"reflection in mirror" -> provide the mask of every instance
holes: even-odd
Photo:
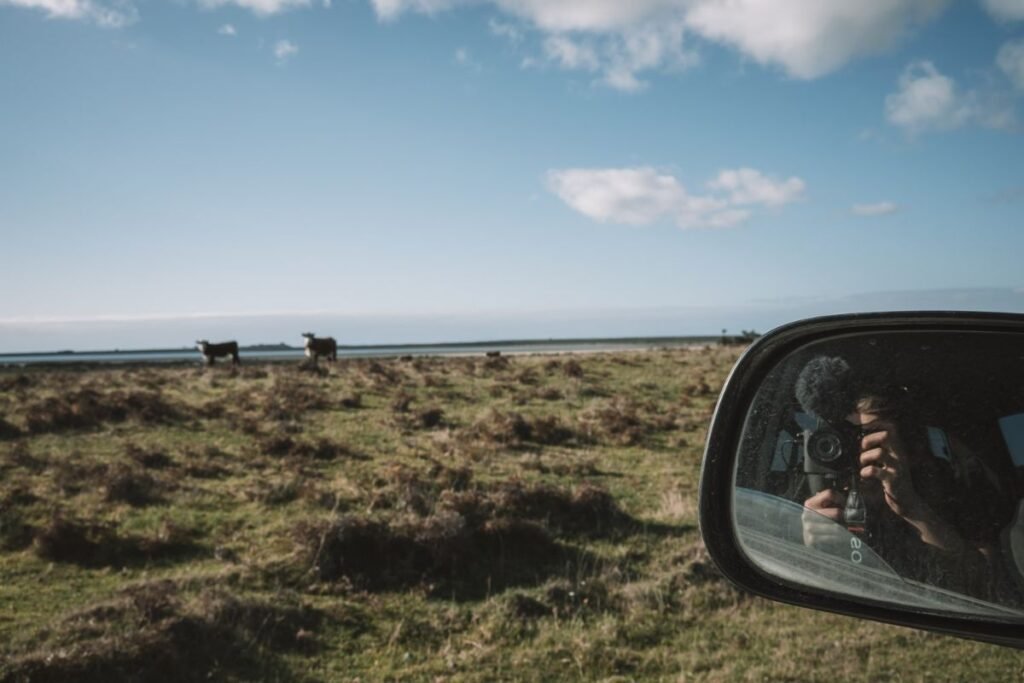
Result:
[[[741,548],[760,571],[805,588],[928,611],[977,615],[1024,622],[1024,339],[1020,335],[958,332],[888,332],[850,335],[809,344],[783,359],[762,383],[747,413],[737,457],[733,500],[734,522]]]

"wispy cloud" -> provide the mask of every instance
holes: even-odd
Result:
[[[213,9],[225,6],[236,6],[250,11],[260,16],[269,16],[293,9],[310,7],[311,0],[196,0],[202,8]]]
[[[514,44],[520,43],[524,39],[523,31],[515,24],[499,20],[500,19],[492,18],[488,21],[488,28],[493,35],[501,37],[509,41]]]
[[[779,180],[766,176],[753,168],[742,168],[721,171],[717,177],[708,184],[710,188],[728,192],[730,196],[730,202],[737,205],[758,204],[766,206],[780,206],[796,200],[804,193],[805,183],[797,177],[792,177],[785,180]]]
[[[1024,39],[1005,43],[997,53],[996,62],[998,67],[1010,81],[1016,89],[1024,91]]]
[[[886,119],[892,124],[914,132],[932,129],[949,129],[958,127],[969,121],[974,114],[966,97],[959,92],[953,79],[942,74],[931,61],[920,61],[907,65],[899,79],[898,91],[887,96],[885,100]]]
[[[299,47],[295,44],[288,40],[280,40],[275,43],[273,50],[274,55],[278,63],[282,64],[286,62],[299,52]]]
[[[644,225],[668,218],[683,228],[709,227],[720,228],[735,226],[748,220],[756,207],[775,207],[795,201],[802,197],[806,185],[797,177],[779,180],[749,168],[722,171],[707,185],[718,194],[690,194],[676,177],[649,167],[581,168],[548,171],[547,187],[570,207],[596,221],[632,225]]]
[[[1019,0],[981,0],[981,3],[990,14],[999,21],[1006,22],[1020,21],[1024,20],[1024,3]]]
[[[454,51],[454,59],[457,64],[473,71],[481,71],[482,67],[480,63],[474,59],[468,48],[460,47]]]
[[[600,83],[629,92],[646,86],[641,73],[676,71],[698,61],[689,36],[724,45],[761,64],[779,67],[790,76],[811,79],[835,71],[854,59],[877,52],[895,44],[910,28],[936,17],[948,4],[948,0],[888,0],[884,2],[843,3],[814,0],[666,0],[560,0],[483,0],[542,35],[543,57],[528,56],[523,62],[531,66],[547,60],[564,69],[601,73]],[[407,12],[430,14],[478,3],[482,0],[370,0],[381,20],[394,20]],[[494,20],[489,23],[490,32],[518,41],[522,31],[515,25]]]
[[[855,215],[867,217],[879,216],[892,214],[897,212],[901,209],[896,203],[889,201],[880,201],[882,202],[859,204],[854,204],[851,208],[851,212]]]
[[[88,21],[107,28],[119,28],[135,22],[138,17],[137,9],[133,5],[125,3],[107,4],[99,3],[92,0],[0,0],[0,7],[5,5],[29,9],[42,10],[50,18]]]
[[[953,78],[942,73],[930,60],[919,60],[907,65],[898,80],[898,90],[885,98],[884,110],[887,121],[911,134],[955,129],[968,125],[977,125],[994,129],[1013,129],[1016,125],[1016,114],[1012,95],[1005,87],[984,83],[979,88],[963,89]],[[999,65],[1013,81],[1016,76],[1017,60],[1016,45],[1008,44],[1000,54],[1002,60]],[[1018,65],[1024,78],[1024,61]],[[1024,49],[1021,47],[1020,59],[1024,60]]]
[[[236,36],[237,32],[235,28],[232,24],[225,24],[218,28],[218,34],[228,36]]]

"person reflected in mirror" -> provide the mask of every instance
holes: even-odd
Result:
[[[984,599],[1003,599],[1006,582],[998,558],[999,502],[1009,496],[990,469],[959,440],[934,427],[924,426],[919,402],[909,388],[857,376],[844,358],[819,356],[805,366],[796,384],[797,398],[803,410],[828,425],[828,434],[817,442],[809,438],[805,460],[812,494],[803,502],[802,528],[805,545],[824,548],[850,540],[850,532],[859,537],[902,576]],[[840,459],[846,441],[849,458]]]

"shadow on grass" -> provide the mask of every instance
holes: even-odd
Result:
[[[120,535],[111,525],[84,522],[57,515],[46,526],[34,530],[32,544],[35,554],[42,559],[93,568],[135,566],[157,561],[186,561],[205,551],[192,537],[192,532],[165,523],[153,536]]]
[[[77,391],[58,396],[43,398],[29,404],[26,408],[27,431],[33,434],[56,433],[77,430],[95,429],[105,424],[125,422],[130,419],[146,424],[164,424],[184,418],[183,409],[169,401],[158,391],[122,391],[100,392],[90,388],[82,388]]]
[[[583,538],[621,538],[635,534],[655,534],[673,537],[687,533],[690,528],[642,523],[621,510],[607,491],[593,485],[581,485],[573,490],[512,480],[483,491],[447,488],[434,495],[427,486],[416,487],[417,506],[406,505],[390,519],[352,513],[327,522],[299,524],[295,532],[305,550],[305,564],[320,581],[347,581],[357,588],[370,591],[398,590],[421,586],[428,594],[458,600],[475,600],[510,587],[539,585],[551,578],[575,574],[580,569],[594,566],[598,559],[574,543]],[[402,476],[408,490],[408,473]]]
[[[22,431],[15,425],[9,422],[0,415],[0,441],[19,439],[22,435]]]
[[[262,680],[297,680],[279,657],[286,653],[312,654],[318,649],[314,634],[324,619],[322,614],[285,596],[275,596],[272,601],[237,596],[220,589],[209,589],[192,598],[182,595],[173,581],[155,581],[127,588],[113,599],[70,614],[43,631],[43,642],[0,663],[0,681],[157,681]]]
[[[550,577],[563,574],[578,565],[593,564],[589,554],[556,541],[540,524],[522,520],[490,520],[478,525],[471,524],[458,514],[449,512],[406,524],[390,524],[354,515],[344,517],[325,527],[307,529],[307,539],[313,552],[312,568],[321,581],[347,580],[356,588],[369,591],[402,590],[418,586],[425,588],[429,595],[458,600],[478,600],[509,587],[538,585]]]

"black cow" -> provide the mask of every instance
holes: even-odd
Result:
[[[214,366],[216,358],[231,356],[233,365],[238,365],[240,362],[238,345],[236,341],[231,341],[219,343],[211,343],[206,340],[198,340],[196,344],[202,355],[207,366]]]
[[[318,338],[312,333],[307,332],[302,334],[305,339],[305,356],[312,359],[315,363],[321,355],[332,361],[337,360],[337,345],[336,340],[332,337]]]

